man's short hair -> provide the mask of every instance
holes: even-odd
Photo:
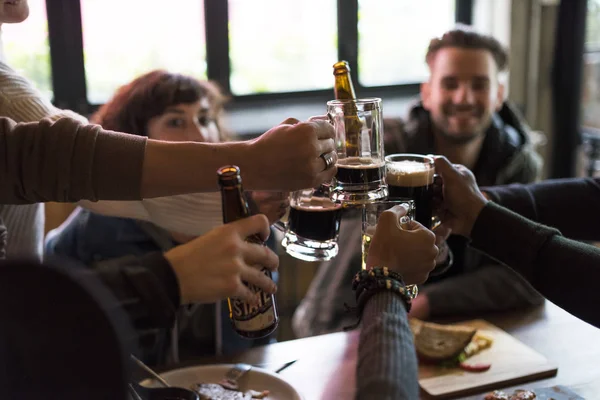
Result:
[[[430,68],[438,51],[444,48],[454,48],[469,49],[486,50],[490,52],[496,62],[499,72],[503,72],[508,66],[508,52],[498,40],[491,36],[480,34],[472,30],[465,27],[458,27],[445,33],[440,37],[432,39],[429,44],[425,59]]]

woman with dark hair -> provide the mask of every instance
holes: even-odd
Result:
[[[62,226],[49,233],[46,242],[46,254],[72,258],[96,268],[109,264],[127,262],[133,257],[140,257],[155,251],[165,252],[196,237],[222,224],[221,193],[213,192],[143,200],[134,202],[108,202],[109,207],[118,210],[120,214],[137,215],[148,222],[133,219],[101,215],[86,209],[77,209]],[[179,142],[221,142],[232,136],[223,125],[223,106],[226,99],[215,84],[188,76],[157,70],[143,75],[120,88],[113,97],[92,116],[91,121],[100,125],[105,129],[146,136],[152,139]],[[190,307],[182,307],[169,342],[167,333],[151,334],[144,347],[147,363],[159,364],[178,360],[178,346],[183,357],[203,356],[222,348],[223,352],[230,353],[248,347],[253,343],[238,338],[230,326],[225,306],[197,305]],[[280,218],[287,207],[287,193],[271,192],[254,192],[252,196],[261,213],[266,214],[271,222]],[[154,220],[164,221],[169,230],[153,224]],[[86,208],[98,207],[98,203],[86,202]],[[213,321],[223,326],[215,331]],[[166,351],[170,346],[172,355],[169,359]],[[215,308],[223,311],[217,315]],[[182,171],[184,175],[193,171]],[[223,335],[216,335],[221,330]]]

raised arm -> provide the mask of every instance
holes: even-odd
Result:
[[[5,161],[0,166],[0,202],[7,204],[21,204],[50,201],[76,202],[83,199],[94,200],[127,200],[217,190],[216,180],[211,172],[223,165],[235,164],[241,167],[248,190],[297,190],[330,180],[336,172],[335,167],[324,170],[325,164],[320,155],[334,150],[332,126],[323,121],[279,125],[253,141],[216,144],[208,143],[172,143],[149,140],[142,137],[107,131],[96,125],[84,125],[70,118],[63,118],[55,122],[43,120],[38,123],[17,124],[9,119],[0,117],[0,154]]]
[[[600,303],[600,248],[564,238],[557,230],[527,219],[507,209],[485,199],[477,187],[472,173],[462,166],[453,166],[444,158],[437,158],[435,167],[444,179],[444,206],[447,212],[443,222],[449,225],[454,232],[472,238],[472,244],[492,257],[511,267],[531,283],[533,287],[548,299],[567,311],[591,324],[600,327],[600,318],[594,305]],[[578,223],[585,226],[591,233],[590,237],[597,237],[600,227],[587,223],[590,221],[585,213],[573,219]],[[562,187],[570,181],[556,181],[552,190],[558,197],[563,190],[568,190],[570,186]],[[593,190],[586,193],[592,198],[579,198],[581,204],[590,204],[597,196],[597,192]],[[554,203],[558,208],[561,203]]]
[[[491,200],[527,218],[558,229],[566,236],[578,240],[600,240],[600,231],[587,221],[600,221],[600,178],[581,178],[577,179],[548,180],[543,182],[525,185],[519,184],[494,187],[485,187],[481,189]]]

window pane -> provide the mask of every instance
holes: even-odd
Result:
[[[582,84],[582,105],[581,109],[582,113],[582,123],[584,126],[593,127],[600,130],[600,52],[596,52],[594,53],[589,53],[584,55],[584,64]]]
[[[117,87],[127,83],[139,75],[159,68],[175,72],[190,74],[200,79],[206,79],[206,63],[204,21],[204,8],[202,0],[179,0],[175,3],[155,0],[81,0],[81,6],[88,99],[92,104],[102,103],[111,97]]]
[[[600,50],[600,0],[588,0],[588,5],[586,27],[586,48],[589,50]]]
[[[32,81],[43,94],[52,99],[51,69],[46,8],[45,0],[29,0],[30,15],[26,21],[16,24],[2,24],[2,39],[7,63],[17,71]]]
[[[281,1],[277,0],[229,0],[231,77],[230,81],[232,92],[237,95],[271,92],[281,92],[324,89],[332,87],[333,79],[331,66],[337,61],[337,35],[336,0]]]
[[[379,86],[409,83],[417,83],[426,79],[428,73],[424,59],[430,39],[441,34],[455,25],[455,0],[359,0],[359,81],[365,86]]]

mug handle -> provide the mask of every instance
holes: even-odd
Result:
[[[282,233],[287,233],[289,225],[288,222],[287,218],[289,214],[289,206],[286,212],[283,217],[279,220],[274,222],[272,226]]]

